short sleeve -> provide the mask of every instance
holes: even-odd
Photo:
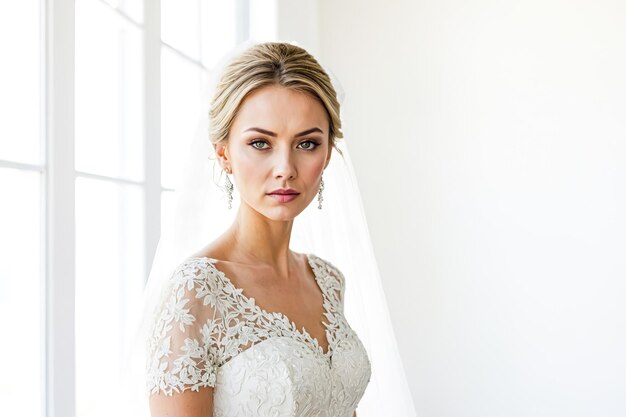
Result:
[[[165,286],[160,303],[154,315],[154,326],[149,338],[147,370],[147,388],[150,394],[164,393],[168,395],[187,390],[197,391],[202,387],[214,387],[216,382],[219,323],[220,318],[214,297],[216,289],[214,284],[213,275],[209,273],[206,263],[197,258],[183,262],[175,271]]]
[[[316,255],[318,261],[325,272],[324,275],[326,277],[325,282],[326,287],[338,304],[342,313],[343,311],[345,287],[345,279],[343,274],[339,268],[329,261]]]
[[[345,285],[345,279],[343,274],[340,269],[336,267],[331,263],[329,263],[331,277],[332,275],[336,282],[336,289],[341,307],[341,311],[343,312],[344,301]]]

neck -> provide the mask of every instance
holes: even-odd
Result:
[[[289,246],[293,223],[293,219],[282,221],[269,219],[256,211],[246,204],[241,204],[234,222],[227,232],[231,241],[231,260],[238,262],[262,264],[270,266],[283,276],[289,276],[288,272],[295,261],[295,257]]]

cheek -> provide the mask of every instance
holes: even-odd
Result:
[[[248,149],[245,144],[237,144],[231,151],[231,162],[235,170],[240,173],[241,177],[246,176],[251,172],[260,171],[262,162],[254,152],[252,149]]]
[[[258,188],[258,183],[264,177],[263,170],[258,164],[252,164],[245,161],[240,160],[238,164],[234,166],[236,180],[238,184],[240,191],[242,188]]]
[[[326,160],[326,153],[320,152],[319,157],[312,160],[310,162],[308,165],[308,169],[314,172],[318,173],[318,175],[321,175],[324,169],[324,167]]]
[[[306,167],[307,173],[311,176],[321,176],[324,169],[324,165],[325,161],[321,158],[320,160],[310,164]]]

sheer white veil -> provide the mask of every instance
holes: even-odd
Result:
[[[298,252],[315,254],[329,261],[343,272],[345,279],[345,316],[365,346],[372,366],[371,380],[357,409],[358,417],[380,416],[415,417],[415,412],[396,342],[357,184],[348,150],[349,136],[344,134],[347,139],[337,139],[337,147],[342,150],[343,156],[333,149],[330,163],[323,173],[324,184],[322,210],[318,209],[317,198],[294,220],[291,239],[291,249]],[[162,285],[178,264],[215,239],[232,224],[240,203],[236,185],[233,194],[232,209],[228,210],[228,200],[223,187],[225,174],[216,160],[213,147],[208,138],[208,108],[220,75],[232,58],[256,43],[249,41],[241,44],[224,57],[210,74],[200,124],[190,149],[181,182],[176,191],[173,216],[165,221],[144,294],[142,307],[137,309],[129,324],[133,342],[129,346],[126,382],[122,389],[125,410],[131,415],[147,415],[147,392],[143,390],[146,341],[154,319],[153,312],[160,300]],[[326,67],[341,104],[344,93],[336,76]]]

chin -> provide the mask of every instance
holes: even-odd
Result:
[[[276,208],[270,209],[266,211],[262,214],[269,219],[276,221],[291,221],[295,219],[303,210],[294,210],[283,207],[281,208]]]
[[[267,206],[258,211],[263,215],[269,219],[276,221],[291,221],[295,219],[299,214],[303,212],[304,208],[299,205],[278,205],[280,206],[267,207]]]
[[[302,204],[275,204],[268,206],[266,202],[259,202],[259,205],[248,205],[255,211],[268,219],[275,221],[292,221],[305,210],[308,204],[303,207]]]

